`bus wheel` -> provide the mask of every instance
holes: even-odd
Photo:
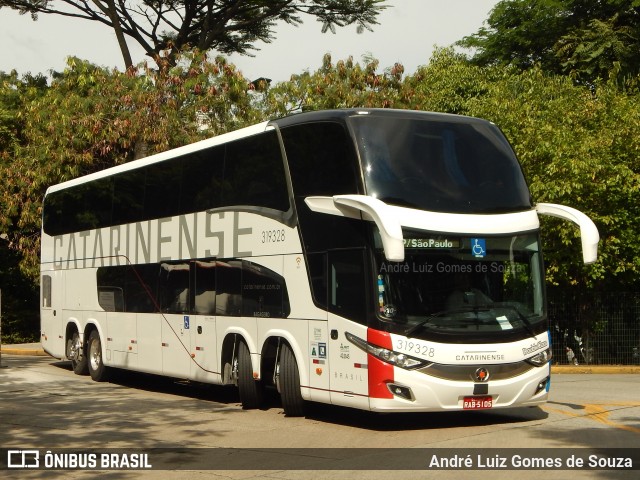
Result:
[[[239,394],[243,409],[255,409],[260,407],[262,403],[262,391],[260,382],[256,381],[253,376],[253,370],[250,353],[248,347],[244,341],[238,342],[237,373],[237,381],[239,390]]]
[[[75,374],[80,375],[86,375],[88,372],[88,364],[86,355],[83,351],[79,333],[76,330],[71,337],[67,340],[66,351],[66,356],[71,362],[72,368]]]
[[[90,335],[87,344],[88,367],[91,378],[95,381],[100,382],[107,380],[108,368],[103,364],[101,342],[100,336],[97,330],[93,330]]]
[[[280,353],[279,372],[279,383],[281,399],[285,415],[291,417],[304,416],[304,400],[301,395],[299,371],[295,357],[289,345],[283,342]]]

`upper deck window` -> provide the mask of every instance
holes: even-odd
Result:
[[[474,213],[497,213],[531,209],[530,195],[520,166],[510,146],[498,128],[488,122],[465,118],[458,120],[431,118],[405,118],[390,116],[361,115],[351,117],[351,124],[354,131],[359,150],[367,194],[390,204],[439,212],[476,214]]]
[[[51,236],[192,213],[216,208],[255,207],[257,211],[272,210],[285,213],[290,207],[283,159],[277,134],[272,130],[266,132],[219,145],[213,146],[127,171],[86,182],[48,194],[44,200],[43,231]]]

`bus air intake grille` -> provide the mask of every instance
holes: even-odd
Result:
[[[535,367],[527,362],[523,361],[522,362],[503,364],[479,365],[480,364],[470,365],[458,365],[430,364],[429,366],[416,370],[427,375],[451,381],[477,381],[476,374],[479,367],[485,367],[490,373],[490,381],[502,380],[516,377],[525,373]]]

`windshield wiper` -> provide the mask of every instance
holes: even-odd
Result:
[[[403,334],[408,337],[413,333],[425,327],[429,324],[432,319],[445,315],[450,314],[473,312],[489,311],[490,309],[483,306],[471,306],[463,308],[457,309],[445,310],[433,313],[429,315],[426,319],[422,321],[417,324],[410,327]]]
[[[463,308],[441,311],[430,314],[426,319],[408,328],[403,334],[408,337],[417,331],[429,325],[431,320],[444,315],[451,314],[471,312],[475,313],[482,312],[486,312],[496,308],[505,308],[515,312],[522,323],[524,328],[531,337],[535,339],[535,335],[531,321],[513,305],[495,303],[489,304],[465,307]]]

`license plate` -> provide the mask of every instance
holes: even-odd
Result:
[[[471,410],[488,409],[492,408],[492,402],[493,400],[491,396],[478,396],[474,397],[463,397],[463,409],[467,410]]]

